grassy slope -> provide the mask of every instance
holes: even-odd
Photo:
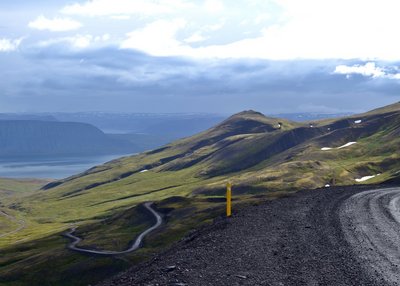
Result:
[[[31,179],[18,179],[0,178],[0,198],[2,198],[6,196],[13,196],[17,194],[21,194],[39,189],[41,187],[48,182],[47,180]]]
[[[41,187],[46,184],[50,182],[46,180],[28,179],[18,179],[0,178],[0,211],[4,212],[17,218],[17,219],[21,219],[24,215],[14,210],[10,209],[6,207],[5,201],[13,200],[19,198],[30,195],[35,191],[41,188]],[[16,220],[0,215],[0,235],[11,231],[17,228],[19,224]]]
[[[195,136],[177,141],[160,149],[130,157],[125,157],[91,169],[84,173],[61,181],[59,185],[35,193],[27,198],[11,198],[3,200],[5,206],[24,215],[28,222],[27,227],[20,232],[0,240],[0,266],[0,280],[12,285],[13,281],[31,281],[37,277],[25,276],[17,277],[23,268],[38,272],[46,270],[46,263],[63,264],[60,275],[49,274],[47,279],[59,285],[61,277],[72,279],[79,273],[83,278],[78,281],[83,284],[103,278],[92,274],[104,268],[103,274],[108,275],[146,257],[154,251],[158,251],[180,237],[189,230],[223,213],[223,204],[219,198],[224,192],[224,185],[228,179],[234,182],[235,204],[253,202],[260,199],[258,195],[272,197],[284,191],[323,186],[327,183],[353,184],[355,178],[379,173],[383,174],[366,182],[380,182],[396,176],[400,166],[399,159],[400,103],[385,108],[349,118],[315,122],[314,128],[284,120],[267,118],[256,112],[248,111],[233,116],[219,125]],[[151,223],[136,205],[149,200],[156,201],[159,207],[165,214],[168,222],[147,240],[146,247],[116,263],[112,258],[94,258],[68,252],[64,247],[66,241],[59,234],[74,224],[81,225],[78,229],[80,235],[85,239],[81,245],[108,249],[122,249],[127,246],[134,233],[138,233]],[[322,151],[320,147],[338,147],[350,141],[358,143],[347,148]],[[362,118],[362,123],[356,125],[353,120]],[[115,267],[110,267],[111,261]]]

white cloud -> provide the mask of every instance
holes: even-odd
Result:
[[[52,19],[48,19],[42,15],[32,21],[27,25],[31,28],[41,30],[48,30],[54,32],[58,32],[69,31],[78,29],[83,26],[80,22],[67,18],[59,18],[57,17]]]
[[[400,80],[400,73],[396,73],[398,74],[388,74],[387,76],[391,79],[395,79]]]
[[[204,3],[204,7],[207,12],[212,13],[216,13],[220,12],[224,10],[224,5],[222,1],[218,0],[206,0]]]
[[[334,73],[337,74],[341,74],[346,75],[346,78],[349,79],[351,78],[351,75],[356,74],[361,75],[366,77],[379,78],[400,79],[400,74],[396,73],[392,73],[388,72],[388,68],[384,67],[379,67],[375,65],[377,64],[373,62],[369,62],[363,65],[356,65],[350,66],[344,65],[340,65],[336,67]]]
[[[126,48],[139,50],[157,56],[161,56],[184,55],[188,53],[189,47],[184,45],[176,39],[176,33],[186,25],[186,21],[182,19],[176,19],[171,21],[161,20],[151,23],[141,29],[136,30],[127,34],[128,38],[121,43],[121,48],[126,49]]]
[[[0,41],[0,52],[8,52],[17,50],[24,38],[14,39],[1,38]]]
[[[205,26],[205,29],[208,30],[213,31],[217,31],[223,28],[225,24],[225,22],[221,22],[216,24],[210,25]]]
[[[240,40],[226,45],[215,45],[193,48],[182,41],[179,41],[176,37],[178,31],[185,27],[186,23],[183,19],[170,21],[164,20],[159,20],[148,25],[141,29],[139,29],[127,34],[128,38],[121,43],[120,47],[139,50],[154,56],[182,56],[198,58],[269,58],[267,57],[275,58],[280,57],[281,50],[268,41],[270,40],[264,36],[257,38]]]
[[[202,35],[201,33],[197,32],[193,34],[189,37],[184,40],[184,42],[189,43],[196,43],[201,42],[206,40],[207,38]]]
[[[111,15],[110,17],[111,19],[120,20],[127,20],[131,19],[131,16],[127,15]]]
[[[275,0],[284,10],[283,16],[284,24],[275,28],[276,32],[267,30],[265,36],[282,48],[281,58],[312,58],[316,59],[333,58],[351,59],[355,58],[372,59],[376,58],[385,59],[394,59],[399,58],[398,51],[400,47],[400,42],[395,38],[397,28],[400,24],[400,18],[396,16],[398,9],[398,1],[394,0],[354,0],[350,1],[344,0],[327,1],[313,0]]]
[[[259,14],[259,15],[255,17],[254,22],[255,24],[259,24],[266,21],[271,19],[271,15],[268,13],[263,13]]]
[[[82,4],[78,3],[66,6],[62,9],[62,13],[71,15],[92,16],[108,16],[112,15],[116,16],[125,15],[152,15],[174,13],[176,9],[180,9],[192,6],[193,5],[183,0],[155,0],[151,1],[145,0],[90,0]]]
[[[400,60],[400,42],[396,37],[400,23],[398,15],[398,0],[354,0],[350,1],[346,0],[272,0],[268,1],[254,0],[240,4],[219,0],[207,0],[199,1],[177,0],[87,0],[82,2],[69,5],[62,9],[62,13],[83,16],[106,16],[113,19],[130,19],[134,21],[140,16],[135,25],[145,22],[144,27],[128,33],[127,38],[118,44],[123,48],[137,49],[152,55],[173,56],[232,58],[257,58],[278,60],[295,59],[361,59],[371,61],[378,59],[389,60]],[[214,45],[211,39],[207,41],[207,46],[192,48],[187,43],[203,42],[209,33],[220,29]],[[184,18],[188,25],[179,25],[174,19]],[[183,39],[178,31],[185,27],[185,35],[192,35]],[[161,20],[150,22],[151,16],[155,16]],[[236,27],[241,22],[247,22],[246,27]],[[127,32],[125,26],[118,31]],[[245,35],[248,31],[250,35],[259,35],[251,37]],[[213,13],[219,13],[217,18]],[[236,29],[232,34],[232,29]]]
[[[374,62],[369,62],[364,65],[356,65],[350,66],[344,65],[340,65],[336,67],[334,73],[339,74],[351,75],[352,74],[357,74],[365,76],[376,77],[374,78],[386,76],[385,75],[385,73],[383,69],[379,67],[378,68]]]
[[[111,39],[111,38],[110,34],[106,33],[106,34],[101,35],[103,36],[97,36],[95,39],[95,41],[101,41],[105,42]]]
[[[250,57],[253,55],[260,57],[260,54],[256,53],[253,47],[258,45],[258,39],[252,40],[245,40],[225,45],[218,45],[194,48],[181,41],[176,38],[177,33],[186,26],[186,21],[182,19],[176,19],[171,21],[163,20],[159,20],[145,26],[144,28],[136,30],[127,34],[127,39],[122,42],[120,47],[124,49],[134,49],[139,50],[154,56],[183,56],[199,58],[215,57],[219,58]],[[264,45],[257,47],[258,51],[264,51]],[[253,49],[250,53],[249,48]],[[251,41],[257,41],[254,43]]]
[[[79,36],[71,37],[69,39],[70,44],[76,48],[85,48],[89,47],[93,39],[93,36],[89,35],[77,35]]]
[[[87,48],[92,45],[95,44],[100,44],[104,42],[106,42],[110,39],[110,35],[106,34],[98,36],[94,36],[89,34],[82,35],[80,34],[76,34],[78,35],[67,37],[63,37],[50,39],[45,41],[41,41],[38,46],[49,46],[62,43],[66,43],[70,45],[72,47],[78,49],[82,49]]]

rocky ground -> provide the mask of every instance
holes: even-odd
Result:
[[[357,187],[340,187],[298,192],[290,196],[272,201],[267,201],[240,211],[228,219],[219,219],[213,225],[194,233],[166,252],[156,257],[151,261],[131,269],[101,284],[102,286],[121,285],[271,285],[393,285],[384,281],[378,272],[372,270],[360,256],[346,232],[355,227],[350,220],[346,220],[346,230],[342,227],[344,202],[355,194],[372,188],[367,186]],[[347,204],[344,211],[349,212]]]

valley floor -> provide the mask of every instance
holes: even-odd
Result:
[[[394,275],[393,268],[385,272],[381,266],[388,262],[387,258],[394,249],[392,239],[398,238],[400,233],[399,222],[376,210],[390,204],[395,213],[397,208],[400,189],[382,189],[371,193],[368,186],[340,187],[301,192],[279,199],[265,202],[242,210],[229,219],[223,219],[208,227],[195,233],[170,250],[145,263],[101,284],[102,286],[123,285],[396,285],[400,281],[400,277]],[[373,231],[373,223],[366,224],[366,228],[362,227],[368,217],[376,223],[383,222],[391,229],[383,244],[380,234],[384,236],[387,230],[384,225],[378,230]],[[366,236],[382,242],[379,246],[366,249]],[[399,257],[389,260],[397,268],[400,264]],[[360,202],[357,197],[365,198]],[[370,195],[360,195],[366,193]]]

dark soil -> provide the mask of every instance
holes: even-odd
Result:
[[[339,219],[339,208],[345,200],[354,194],[372,188],[367,186],[338,187],[299,192],[287,197],[267,202],[241,210],[228,219],[219,219],[212,225],[196,232],[183,240],[171,249],[148,262],[133,268],[99,285],[102,285],[234,285],[383,285],[374,280],[356,258],[350,244],[345,240]]]

